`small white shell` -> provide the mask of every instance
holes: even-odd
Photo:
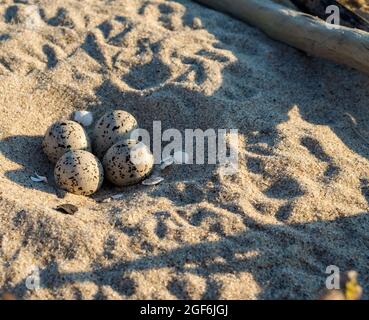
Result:
[[[93,115],[91,112],[84,110],[80,110],[82,111],[78,111],[74,112],[74,121],[75,121],[86,127],[90,126],[93,122]]]
[[[42,182],[47,183],[48,181],[46,177],[45,176],[41,176],[36,173],[35,172],[34,176],[31,176],[30,179],[35,182]]]
[[[111,199],[116,200],[122,199],[124,196],[124,195],[125,194],[121,193],[119,194],[118,194],[111,196]]]
[[[164,178],[159,176],[155,177],[153,177],[145,180],[143,181],[142,182],[143,185],[149,186],[156,185],[162,182],[163,180],[164,182]]]
[[[163,170],[170,166],[174,163],[174,159],[173,157],[169,157],[163,160],[161,165],[160,168],[162,170]]]

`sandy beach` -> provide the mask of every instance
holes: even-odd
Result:
[[[0,292],[10,292],[20,299],[316,299],[324,287],[328,265],[337,265],[341,271],[357,270],[364,293],[363,298],[369,299],[369,214],[369,77],[354,70],[314,57],[272,40],[253,27],[188,0],[92,0],[20,1],[0,0]],[[53,166],[42,151],[41,141],[49,125],[58,119],[69,119],[75,110],[90,110],[96,118],[113,109],[122,109],[134,114],[141,127],[151,132],[154,121],[161,121],[162,129],[239,129],[239,161],[237,174],[222,177],[218,165],[174,165],[161,172],[164,181],[154,186],[135,185],[121,189],[105,182],[100,191],[90,197],[57,193],[53,181]],[[40,286],[36,291],[26,288],[26,279],[34,270],[39,270]],[[74,204],[79,210],[73,215],[66,215],[54,209],[64,203]],[[49,184],[34,182],[30,178],[35,172],[48,178]],[[102,201],[121,192],[122,198]]]

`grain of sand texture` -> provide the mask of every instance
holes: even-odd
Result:
[[[353,70],[309,56],[285,45],[271,40],[256,29],[225,15],[186,0],[48,1],[2,1],[0,8],[0,289],[25,299],[315,299],[324,286],[327,266],[336,264],[342,271],[357,270],[364,290],[364,298],[368,298],[369,226],[369,78]],[[239,130],[239,169],[236,175],[223,177],[219,173],[219,165],[175,165],[163,172],[164,182],[155,186],[138,185],[120,189],[107,184],[93,197],[85,197],[66,194],[64,198],[58,198],[52,185],[52,167],[41,150],[42,135],[54,120],[69,118],[73,111],[85,109],[92,111],[95,119],[106,111],[119,108],[132,112],[142,127],[150,130],[154,121],[161,121],[163,129],[234,128]],[[40,289],[28,290],[24,282],[34,266],[40,270]],[[63,203],[75,204],[80,210],[74,215],[66,215],[53,209]],[[48,176],[51,184],[31,182],[30,177],[34,172]],[[124,192],[124,198],[103,203],[96,200]]]

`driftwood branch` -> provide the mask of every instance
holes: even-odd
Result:
[[[348,28],[343,26],[337,26],[329,25],[324,21],[307,14],[286,7],[269,0],[195,0],[198,2],[213,8],[230,14],[260,29],[272,38],[286,43],[310,54],[332,60],[338,63],[344,64],[365,73],[369,74],[369,33],[361,30]]]
[[[347,27],[360,29],[369,32],[369,22],[365,18],[360,16],[352,11],[348,8],[338,2],[334,0],[290,0],[296,7],[305,12],[318,17],[325,20],[328,15],[326,12],[326,8],[331,5],[334,5],[338,7],[340,12],[340,24]]]

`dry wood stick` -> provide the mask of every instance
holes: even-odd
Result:
[[[339,8],[340,16],[340,24],[347,27],[355,28],[363,30],[369,32],[369,22],[364,18],[355,13],[345,6],[334,0],[290,0],[295,6],[304,12],[311,14],[325,20],[329,14],[326,13],[326,9],[331,5],[335,5]]]
[[[194,0],[210,7],[230,14],[250,24],[259,28],[272,38],[286,43],[310,54],[332,60],[339,63],[355,68],[360,71],[369,74],[369,33],[361,30],[348,28],[343,26],[333,26],[328,24],[324,21],[307,14],[294,10],[278,4],[270,0]]]

